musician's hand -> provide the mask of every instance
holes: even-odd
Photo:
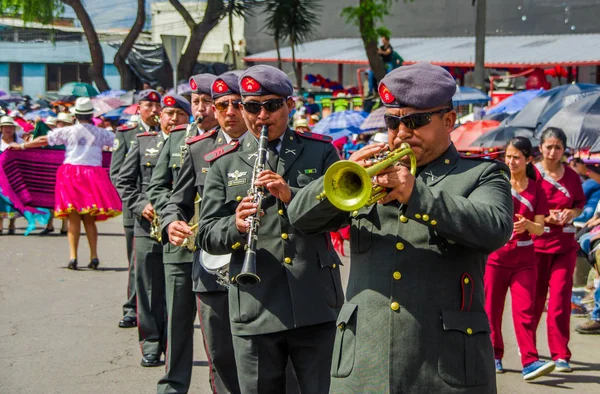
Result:
[[[257,210],[257,204],[252,202],[252,196],[247,196],[242,199],[240,203],[236,209],[236,227],[240,233],[244,233],[248,232],[250,223],[245,220],[251,215],[255,214]]]
[[[516,214],[517,220],[518,218],[517,222],[514,222],[514,230],[513,228],[514,233],[518,234],[522,234],[523,233],[527,230],[528,220],[520,214]]]
[[[154,216],[155,212],[151,204],[150,203],[146,205],[142,213],[142,216],[147,220],[151,222],[153,221]]]
[[[375,143],[366,146],[354,152],[349,158],[349,160],[355,162],[359,164],[363,167],[368,167],[373,164],[369,159],[378,153],[386,149],[387,144],[379,143]]]
[[[558,225],[560,224],[559,215],[560,210],[555,210],[551,209],[548,216],[545,217],[544,221],[549,224]]]
[[[289,186],[286,182],[281,175],[269,170],[263,170],[259,175],[255,184],[258,186],[266,187],[270,194],[276,198],[280,200],[285,204],[289,204],[291,200],[292,195],[291,190]]]
[[[170,243],[176,246],[180,246],[183,244],[184,240],[193,235],[189,225],[183,221],[175,221],[170,223],[168,227],[168,234]]]
[[[8,145],[7,149],[14,150],[22,150],[22,149],[21,145],[13,142]]]
[[[572,219],[573,220],[576,217],[574,211],[571,209],[565,209],[561,211],[559,224],[563,226],[570,223]]]
[[[403,204],[407,204],[414,188],[415,179],[408,168],[402,165],[397,166],[390,166],[379,173],[375,177],[375,183],[388,189],[388,193],[382,200],[378,201],[383,204],[396,200]]]

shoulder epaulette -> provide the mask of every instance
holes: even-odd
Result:
[[[216,159],[236,150],[239,145],[239,141],[233,141],[228,144],[221,146],[214,150],[208,153],[204,156],[205,161],[210,162],[214,161]]]
[[[186,143],[189,145],[202,140],[211,136],[217,133],[217,129],[213,129],[202,134],[189,139]]]
[[[171,132],[176,132],[178,131],[187,130],[188,125],[187,124],[184,124],[176,126],[171,129]]]
[[[124,125],[117,128],[117,131],[121,132],[125,132],[136,128],[139,126],[135,125],[131,125],[127,126],[128,125]]]
[[[295,133],[299,136],[306,138],[323,142],[330,142],[334,140],[331,137],[326,135],[313,133],[299,130],[295,130]]]
[[[151,132],[147,132],[136,134],[136,137],[154,136],[155,136],[159,133],[153,131]]]

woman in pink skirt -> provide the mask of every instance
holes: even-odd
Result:
[[[72,126],[54,129],[45,136],[39,137],[32,141],[16,145],[21,149],[26,149],[46,146],[65,145],[66,149],[65,160],[58,170],[55,191],[55,218],[68,218],[69,222],[68,236],[70,251],[69,269],[77,269],[77,254],[80,235],[80,222],[83,221],[90,248],[90,261],[88,268],[97,269],[99,262],[97,251],[97,242],[98,234],[95,221],[100,221],[120,215],[122,208],[121,201],[107,174],[106,170],[102,168],[102,152],[104,147],[113,145],[114,136],[112,132],[94,126],[92,120],[94,109],[90,98],[77,98],[75,105],[75,116],[78,123]]]

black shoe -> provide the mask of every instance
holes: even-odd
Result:
[[[155,367],[160,366],[160,357],[155,355],[144,355],[141,361],[141,366],[146,367]]]
[[[95,258],[91,260],[87,267],[90,269],[95,270],[96,270],[99,265],[99,261],[98,258]]]
[[[137,327],[137,321],[135,317],[127,316],[125,316],[121,321],[120,319],[118,326],[121,328],[132,328]]]
[[[73,259],[69,261],[68,266],[67,268],[73,270],[77,270],[77,259]]]
[[[68,230],[62,230],[61,228],[60,233],[62,235],[66,235],[68,234]]]
[[[47,228],[45,229],[38,234],[41,235],[47,235],[51,234],[56,230],[53,228],[49,229]]]

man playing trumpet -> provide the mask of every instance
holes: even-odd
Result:
[[[442,68],[425,62],[393,70],[379,84],[379,94],[387,109],[386,118],[389,146],[392,150],[407,142],[416,156],[416,177],[406,167],[392,165],[375,175],[375,185],[367,184],[368,192],[375,186],[382,186],[388,193],[376,204],[357,209],[351,213],[340,210],[331,203],[332,194],[317,200],[324,188],[323,177],[298,192],[289,205],[288,213],[292,226],[307,234],[317,234],[351,224],[351,270],[345,303],[338,318],[331,373],[331,393],[359,393],[368,392],[413,393],[447,392],[460,393],[496,393],[494,359],[484,305],[483,276],[487,254],[504,245],[512,233],[512,205],[508,169],[503,163],[476,159],[464,160],[449,140],[456,118],[451,101],[456,89],[455,80]],[[373,144],[354,153],[349,160],[369,167],[369,158],[384,149],[383,144]]]

